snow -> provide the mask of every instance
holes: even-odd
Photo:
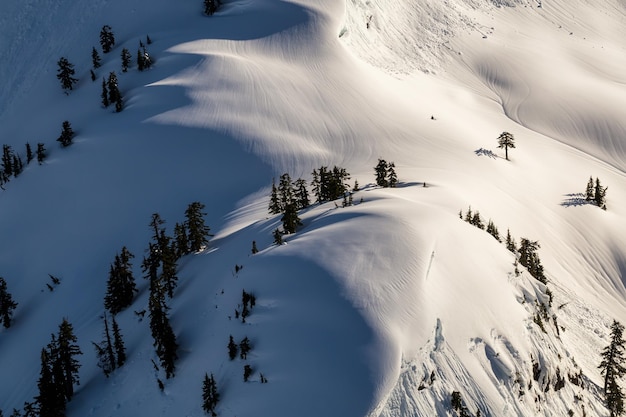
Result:
[[[0,3],[0,138],[23,156],[24,143],[45,143],[50,155],[41,167],[34,162],[0,191],[0,273],[18,305],[12,328],[0,330],[0,409],[6,414],[38,395],[39,353],[64,317],[74,325],[82,351],[81,384],[68,408],[68,416],[201,416],[201,383],[205,372],[215,374],[221,398],[216,411],[223,416],[339,416],[372,417],[450,415],[450,392],[459,390],[470,412],[490,416],[567,415],[604,416],[597,365],[612,319],[626,320],[626,128],[625,5],[617,0],[594,4],[584,1],[496,1],[400,2],[388,0],[229,1],[212,17],[202,16],[201,4],[112,0],[95,2],[10,0]],[[205,251],[183,257],[179,263],[180,284],[171,303],[171,319],[180,347],[175,378],[166,380],[150,363],[155,357],[147,321],[132,313],[147,308],[147,285],[139,268],[150,237],[149,218],[158,211],[170,233],[192,201],[204,202],[213,237]],[[329,202],[302,211],[303,226],[281,246],[273,246],[272,235],[281,217],[267,215],[269,186],[283,172],[310,180],[310,171],[323,165],[343,166],[361,186],[350,208]],[[135,254],[134,271],[140,291],[132,307],[117,316],[128,350],[128,363],[106,379],[97,366],[91,342],[101,340],[104,295],[109,264],[124,244]],[[470,207],[497,225],[501,233],[536,240],[554,298],[544,333],[534,321],[537,302],[548,302],[544,287],[523,270],[516,275],[513,254],[491,236],[458,218]],[[155,42],[147,47],[156,64],[149,71],[121,73],[119,54],[125,46],[133,53],[147,34]],[[104,23],[112,26],[118,43],[90,82],[91,50]],[[117,114],[100,106],[101,78],[116,70],[126,109]],[[391,190],[373,186],[377,158],[395,162],[401,185]],[[79,85],[66,97],[56,79],[56,62],[62,55],[76,65]],[[590,175],[608,187],[606,212],[580,199]],[[253,341],[248,361],[227,358],[228,336]],[[243,290],[256,294],[257,305],[245,324],[233,317]],[[63,150],[55,141],[66,119],[77,133],[74,144]],[[506,162],[496,139],[503,130],[513,133],[517,143]],[[50,273],[62,280],[52,293],[46,287]],[[251,381],[243,383],[244,362],[255,368]],[[557,371],[567,380],[564,389],[554,391]],[[582,371],[582,387],[568,381]],[[536,381],[532,371],[535,361],[542,366]],[[165,380],[164,392],[158,390],[157,377]],[[252,240],[261,252],[251,255]],[[260,372],[270,381],[261,385]]]

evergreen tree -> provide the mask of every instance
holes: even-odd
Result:
[[[122,367],[126,360],[126,351],[122,336],[120,330],[119,326],[116,320],[114,315],[112,318],[113,343],[113,346],[115,350],[116,356],[116,361],[117,367]]]
[[[220,4],[219,0],[204,0],[204,13],[209,16],[214,14],[217,10]]]
[[[135,256],[124,246],[120,255],[116,254],[114,263],[110,267],[109,278],[107,284],[107,290],[104,301],[104,306],[110,313],[114,315],[131,305],[135,294],[137,290],[134,277],[132,271],[131,259]]]
[[[251,349],[250,342],[247,336],[240,342],[239,346],[240,350],[240,358],[245,360],[246,358],[247,360],[247,355]]]
[[[150,35],[146,35],[146,44],[148,45],[152,44],[152,41],[150,37],[148,36]]]
[[[237,344],[235,343],[232,335],[230,335],[229,339],[228,348],[229,358],[230,360],[234,360],[237,356],[238,348]]]
[[[176,253],[177,257],[180,257],[189,253],[190,253],[189,246],[189,240],[187,235],[187,231],[184,224],[176,223],[174,229],[174,237],[175,241]]]
[[[176,273],[177,269],[177,258],[175,244],[171,244],[171,238],[165,234],[165,230],[162,230],[159,240],[159,244],[161,261],[161,270],[160,283],[163,289],[170,299],[173,298],[173,293],[177,285],[178,278]]]
[[[61,134],[57,139],[58,143],[59,141],[63,147],[66,147],[72,144],[73,136],[74,138],[75,134],[71,126],[70,122],[66,120],[62,124],[62,130]]]
[[[113,343],[111,339],[111,335],[109,329],[107,316],[105,311],[103,318],[104,318],[104,339],[99,343],[91,342],[96,350],[96,354],[98,358],[98,365],[103,371],[106,377],[117,368],[117,363],[113,347]]]
[[[544,274],[544,270],[539,258],[537,251],[540,247],[539,243],[536,241],[531,241],[525,238],[521,238],[519,250],[519,263],[524,266],[533,277],[545,284],[547,283],[547,279]]]
[[[295,190],[294,189],[295,196],[296,206],[298,210],[303,209],[309,207],[310,203],[310,199],[309,194],[307,189],[307,185],[305,179],[300,178],[294,182]]]
[[[252,250],[251,248],[252,254],[254,254],[258,253],[259,250],[258,249],[256,243],[256,241],[253,241],[252,244]]]
[[[470,223],[475,226],[482,230],[485,228],[485,227],[480,216],[480,214],[478,210],[476,211],[475,211],[473,215]]]
[[[505,150],[505,159],[509,161],[508,154],[508,149],[511,148],[515,148],[515,143],[513,134],[510,133],[505,131],[506,132],[502,132],[498,138],[498,148],[504,148]]]
[[[14,155],[11,146],[5,144],[3,145],[2,166],[3,172],[6,177],[10,177],[13,173],[13,157]]]
[[[13,310],[19,305],[13,300],[11,295],[8,291],[6,282],[3,277],[0,277],[0,318],[4,327],[8,329],[11,325],[11,322],[13,314]]]
[[[92,70],[90,70],[90,76],[93,83],[95,81],[97,77],[94,71]]]
[[[16,177],[20,175],[23,170],[23,163],[21,158],[18,154],[14,154],[12,163],[13,165],[13,175]]]
[[[395,164],[391,161],[388,165],[387,174],[387,178],[388,186],[392,188],[396,187],[398,183],[398,180],[397,175],[395,171]]]
[[[34,398],[37,405],[38,417],[65,417],[66,403],[66,398],[62,390],[60,385],[55,382],[51,366],[55,362],[55,358],[51,356],[49,351],[43,348],[41,352],[41,365],[40,376],[37,383],[39,394]]]
[[[517,252],[517,247],[515,241],[515,239],[511,236],[509,228],[508,230],[507,228],[506,245],[507,249],[512,252],[515,253]]]
[[[151,57],[144,45],[141,45],[137,52],[137,57],[138,69],[139,71],[143,71],[150,68],[151,67],[153,62],[152,61]]]
[[[249,378],[252,374],[252,370],[253,371],[250,365],[249,364],[245,364],[247,365],[244,365],[244,372],[243,376],[244,378],[244,382],[248,382]]]
[[[284,173],[280,178],[278,188],[278,194],[280,201],[280,205],[283,211],[286,210],[286,206],[292,204],[294,200],[294,191],[291,179],[289,173]]]
[[[594,201],[597,206],[603,208],[601,209],[606,210],[606,193],[607,187],[603,187],[601,186],[599,178],[596,178],[594,190]]]
[[[212,373],[210,377],[205,373],[203,384],[203,393],[202,397],[203,401],[203,410],[207,413],[211,413],[212,416],[217,416],[215,409],[219,400],[219,394],[217,390],[216,382]]]
[[[272,185],[269,205],[268,210],[270,214],[278,214],[282,212],[282,208],[279,197],[278,196],[278,190],[275,184],[275,182],[273,179]]]
[[[115,38],[111,28],[109,25],[104,25],[100,33],[100,42],[103,52],[106,53],[110,52],[115,43]]]
[[[109,95],[108,100],[110,104],[113,103],[115,104],[116,112],[120,112],[123,106],[123,102],[121,94],[118,85],[118,81],[115,72],[110,72],[109,77],[107,83],[108,91]]]
[[[67,92],[67,90],[72,90],[74,85],[78,80],[72,76],[76,75],[75,74],[74,65],[69,62],[66,57],[61,57],[57,63],[58,67],[57,74],[57,78],[60,80],[62,88]]]
[[[95,47],[92,47],[92,63],[93,69],[96,69],[100,67],[101,65],[101,59],[98,52]]]
[[[586,187],[585,198],[585,200],[589,202],[590,201],[594,200],[594,182],[592,177],[590,176],[589,180]]]
[[[58,359],[61,366],[63,377],[63,387],[65,396],[68,401],[72,398],[74,391],[73,384],[80,385],[78,371],[80,365],[78,361],[75,357],[82,354],[79,347],[76,343],[77,339],[73,331],[73,326],[69,323],[67,319],[64,319],[59,327],[58,344]]]
[[[29,143],[27,141],[26,146],[26,152],[27,164],[31,164],[30,163],[34,158],[33,152],[31,147]]]
[[[122,68],[122,72],[127,72],[129,67],[130,67],[131,63],[132,56],[127,48],[123,48],[121,54]]]
[[[498,229],[495,225],[491,219],[490,219],[487,226],[486,231],[490,234],[499,242],[501,242]]]
[[[107,83],[105,79],[103,77],[102,82],[102,86],[101,99],[102,105],[106,108],[110,105],[108,88],[107,87]]]
[[[602,351],[602,361],[598,367],[601,371],[601,375],[604,376],[604,384],[605,400],[612,417],[621,415],[624,411],[624,395],[618,384],[618,379],[626,375],[626,367],[625,342],[623,338],[624,326],[615,319],[611,326],[611,343]]]
[[[288,234],[295,233],[298,226],[302,225],[301,221],[298,215],[296,207],[294,203],[290,203],[286,205],[284,213],[281,219],[283,226],[284,232]]]
[[[46,155],[46,150],[43,143],[38,143],[37,148],[37,153],[36,151],[37,156],[37,160],[39,165],[41,165],[45,159]]]
[[[204,205],[199,202],[194,202],[190,204],[185,212],[186,219],[185,224],[188,232],[189,244],[189,248],[191,252],[196,252],[201,250],[208,243],[208,239],[210,228],[205,225],[204,216],[207,214],[202,211],[205,207]]]
[[[273,233],[274,243],[274,244],[279,245],[283,245],[282,234],[278,228],[276,228]]]
[[[381,187],[388,187],[387,173],[388,171],[388,162],[383,159],[378,158],[378,163],[375,168],[374,166],[376,178],[376,184]]]

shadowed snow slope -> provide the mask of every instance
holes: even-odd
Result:
[[[0,408],[6,415],[38,395],[39,354],[64,317],[73,324],[82,350],[79,387],[67,410],[67,416],[202,416],[202,380],[206,372],[215,374],[221,398],[216,410],[219,416],[315,416],[370,417],[451,415],[450,394],[459,391],[469,412],[486,416],[605,415],[597,366],[611,320],[626,321],[626,47],[624,2],[536,1],[262,0],[228,0],[213,17],[203,16],[201,2],[114,0],[96,2],[7,0],[0,5],[0,139],[24,158],[26,144],[44,143],[49,155],[41,166],[34,161],[0,190],[0,273],[18,305],[11,328],[0,330]],[[151,235],[148,225],[152,212],[162,215],[170,235],[191,201],[203,202],[212,235],[208,248],[179,260],[179,285],[171,302],[170,318],[180,346],[175,378],[168,378],[150,362],[156,360],[148,321],[133,313],[148,308],[148,285],[139,268]],[[267,216],[271,180],[286,172],[310,181],[314,167],[342,165],[361,186],[348,208],[339,201],[313,205],[300,213],[303,225],[280,246],[273,245],[272,231],[281,226],[280,215]],[[106,379],[99,368],[91,342],[102,340],[102,305],[110,263],[124,245],[135,255],[133,270],[140,290],[132,306],[117,316],[128,350],[128,363]],[[499,234],[537,241],[548,284],[540,283],[515,261],[515,255],[489,234],[461,220],[470,207],[499,228]],[[91,51],[104,24],[112,26],[118,43],[90,81]],[[155,62],[150,70],[121,72],[120,54],[125,47],[134,56],[148,34],[153,42],[146,46]],[[101,107],[101,83],[116,71],[125,106],[120,114]],[[394,161],[401,184],[387,190],[373,185],[377,158]],[[76,65],[77,86],[65,96],[56,78],[56,61],[63,55]],[[581,194],[591,175],[608,187],[606,212],[585,200]],[[227,346],[230,334],[238,342],[247,336],[253,345],[247,359],[229,360]],[[243,290],[254,293],[258,302],[244,324],[237,317]],[[64,149],[55,141],[66,119],[77,133],[72,145]],[[506,161],[496,139],[504,130],[513,133],[516,145]],[[253,367],[251,381],[243,383],[244,364]],[[62,281],[49,292],[49,273]],[[251,255],[253,240],[261,251]]]

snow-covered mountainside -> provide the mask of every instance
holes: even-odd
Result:
[[[25,144],[44,144],[48,155],[41,165],[34,160],[0,189],[0,274],[17,305],[10,328],[0,330],[0,408],[6,416],[39,395],[40,353],[65,317],[72,324],[80,346],[80,383],[67,407],[67,416],[201,416],[204,373],[215,375],[220,398],[215,411],[220,416],[326,416],[360,417],[457,416],[450,399],[456,390],[472,416],[606,416],[599,365],[612,320],[626,321],[626,4],[620,0],[492,0],[406,1],[392,0],[227,0],[213,16],[204,16],[202,1],[123,0],[4,0],[0,6],[0,139],[26,162]],[[152,213],[160,213],[170,236],[193,201],[203,202],[212,235],[206,248],[178,260],[179,284],[169,305],[170,320],[179,346],[174,378],[158,368],[147,316],[149,286],[140,267],[152,235],[149,225]],[[360,185],[346,208],[341,200],[312,205],[298,213],[303,223],[277,247],[271,232],[282,227],[281,215],[267,214],[271,184],[286,172],[311,184],[313,168],[343,166]],[[110,265],[124,245],[134,254],[133,271],[139,291],[132,305],[116,316],[127,348],[127,363],[106,378],[98,367],[93,343],[102,340],[104,299]],[[502,242],[463,219],[469,210],[496,225],[503,241],[508,229],[518,245],[522,238],[537,242],[547,284],[534,279]],[[120,113],[101,105],[102,80],[116,72],[125,107]],[[153,67],[139,72],[136,62],[122,73],[120,54],[126,47],[134,57],[149,35]],[[394,162],[400,183],[394,189],[376,186],[374,168],[380,158]],[[61,56],[75,65],[77,84],[65,95],[55,74]],[[607,186],[606,211],[587,201],[583,193],[590,176]],[[227,346],[231,335],[237,342],[248,336],[253,348],[246,359],[229,359]],[[98,39],[103,25],[110,25],[117,39],[113,51],[103,54]],[[234,313],[241,310],[243,290],[256,296],[256,304],[244,324]],[[56,140],[66,119],[77,133],[71,146],[62,148]],[[502,132],[512,132],[516,141],[507,161],[497,139]],[[102,65],[90,80],[92,46],[101,51]],[[244,364],[253,368],[249,382],[243,382]],[[251,254],[253,240],[260,252]]]

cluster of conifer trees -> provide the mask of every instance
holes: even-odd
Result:
[[[396,187],[398,183],[398,179],[395,170],[395,166],[394,162],[388,162],[383,159],[378,159],[378,164],[374,167],[376,178],[376,185],[383,187]]]
[[[298,226],[303,225],[298,215],[299,210],[309,207],[311,203],[306,180],[299,178],[293,181],[287,172],[280,177],[278,187],[273,180],[268,211],[272,214],[282,214],[281,218],[283,230],[275,229],[273,233],[275,244],[282,244],[282,234],[290,234],[295,232]],[[322,165],[319,169],[314,169],[312,173],[312,191],[317,203],[321,203],[334,200],[343,197],[347,199],[350,187],[346,182],[350,177],[346,169],[335,166],[331,169]]]
[[[16,178],[23,172],[24,167],[24,163],[20,154],[13,151],[12,146],[4,144],[3,149],[1,162],[2,166],[0,172],[0,188],[2,188],[5,183],[9,182],[11,177]],[[42,164],[46,156],[46,150],[43,143],[38,143],[36,151],[36,154],[34,154],[31,146],[27,141],[25,150],[26,154],[26,164],[29,164],[36,157],[39,164]]]
[[[599,177],[594,180],[591,175],[586,187],[585,196],[585,200],[592,203],[605,210],[607,209],[606,204],[606,195],[607,187],[603,187],[600,182]]]

